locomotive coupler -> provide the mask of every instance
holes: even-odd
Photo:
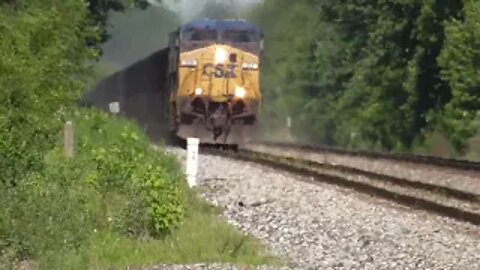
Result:
[[[230,114],[228,110],[228,106],[227,109],[223,104],[217,108],[213,113],[207,116],[206,126],[207,130],[211,130],[213,132],[213,136],[214,140],[215,140],[223,134],[225,134],[225,136],[228,136],[229,130]]]

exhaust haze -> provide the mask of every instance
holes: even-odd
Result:
[[[229,13],[233,13],[239,16],[246,10],[253,5],[261,2],[261,0],[162,0],[168,8],[176,12],[183,22],[188,21],[192,19],[203,18],[202,13],[206,12],[205,11],[205,7],[209,5],[225,5],[230,7]],[[217,16],[222,16],[222,14],[217,14]],[[155,0],[151,0],[151,2],[155,2]]]
[[[168,33],[175,29],[181,22],[177,14],[163,6],[151,6],[144,10],[133,10],[123,13],[112,13],[110,19],[110,23],[112,27],[111,34],[111,39],[103,46],[104,54],[101,60],[101,66],[110,71],[114,71],[122,69],[132,64],[165,47],[166,47],[168,39]]]
[[[160,1],[154,0],[149,0],[151,6],[145,10],[133,10],[123,13],[112,12],[109,22],[111,26],[111,39],[103,46],[104,54],[101,60],[101,66],[109,71],[116,71],[125,68],[130,65],[165,47],[168,40],[168,33],[174,30],[181,24],[193,19],[203,18],[207,17],[214,18],[241,18],[245,11],[252,6],[261,2],[261,0],[231,0],[227,1],[213,0],[164,0]]]

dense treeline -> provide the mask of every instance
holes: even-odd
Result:
[[[250,17],[262,27],[266,34],[266,45],[263,80],[265,96],[268,100],[266,114],[270,120],[283,124],[285,117],[291,115],[295,134],[319,143],[326,143],[352,147],[376,148],[392,150],[408,150],[426,143],[433,133],[440,133],[449,140],[456,150],[462,151],[467,148],[469,139],[478,132],[478,112],[480,108],[480,2],[472,0],[464,1],[403,0],[373,1],[345,0],[302,0],[298,1],[266,0],[251,12]]]

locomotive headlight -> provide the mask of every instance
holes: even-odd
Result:
[[[227,59],[228,55],[228,53],[225,49],[218,47],[215,51],[215,60],[216,64],[225,63]]]
[[[246,95],[246,89],[243,87],[237,86],[235,89],[234,95],[239,98],[244,98]]]
[[[257,70],[259,67],[260,66],[256,63],[243,63],[242,67],[244,68],[242,69]]]
[[[203,89],[199,87],[194,90],[195,95],[202,95],[203,93]]]

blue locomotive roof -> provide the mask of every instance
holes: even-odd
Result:
[[[185,24],[181,28],[182,32],[186,30],[192,29],[213,29],[222,32],[226,30],[246,31],[253,32],[257,34],[261,34],[261,30],[256,26],[252,24],[245,21],[239,20],[223,20],[203,19],[198,20],[194,20]]]

